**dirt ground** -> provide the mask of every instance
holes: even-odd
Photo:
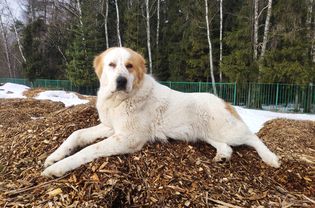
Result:
[[[160,143],[148,144],[139,152],[132,154],[100,158],[77,169],[60,178],[50,179],[40,176],[45,158],[54,150],[74,131],[78,129],[95,125],[99,123],[97,112],[93,105],[88,104],[65,108],[63,104],[49,101],[40,101],[29,99],[20,99],[0,100],[0,207],[233,207],[315,207],[315,122],[278,119],[268,122],[258,134],[268,147],[281,157],[282,166],[278,169],[272,168],[264,164],[254,150],[245,146],[233,148],[234,152],[231,161],[223,163],[215,163],[211,161],[215,154],[215,149],[206,143],[188,143],[173,141],[166,143]]]

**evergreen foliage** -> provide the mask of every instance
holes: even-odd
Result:
[[[223,81],[235,82],[254,82],[311,83],[315,83],[315,65],[312,61],[313,56],[311,49],[314,41],[315,4],[313,8],[310,27],[306,21],[309,14],[309,0],[278,0],[273,2],[272,12],[267,49],[264,57],[253,60],[253,0],[237,0],[233,1],[223,1],[223,61],[219,66],[219,1],[209,1],[209,13],[215,75],[218,81],[219,67],[223,72]],[[104,17],[105,5],[103,0],[80,1],[82,13],[82,26],[75,10],[77,0],[70,1],[73,14],[67,10],[60,11],[59,16],[46,20],[43,16],[39,15],[33,20],[29,20],[21,29],[23,38],[22,42],[27,61],[23,66],[26,75],[29,79],[44,78],[58,79],[63,78],[69,79],[79,86],[84,85],[93,85],[97,82],[92,66],[93,57],[105,49]],[[160,80],[185,81],[210,81],[207,36],[204,1],[178,0],[160,0],[160,16],[159,45],[156,45],[157,7],[157,1],[150,1],[151,40],[153,64],[153,75]],[[144,1],[140,0],[118,0],[120,17],[120,30],[123,46],[132,48],[147,57],[145,14]],[[116,18],[115,1],[109,0],[108,25],[109,43],[110,47],[117,46]],[[263,10],[259,18],[258,46],[258,57],[261,52],[261,44],[263,40],[264,26],[267,10]],[[259,0],[259,12],[267,5],[267,0]],[[31,15],[30,5],[26,14]],[[48,0],[45,2],[57,2]]]

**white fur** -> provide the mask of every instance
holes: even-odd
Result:
[[[165,141],[170,138],[187,141],[192,141],[201,140],[207,142],[217,149],[217,153],[213,160],[220,161],[224,158],[229,159],[232,153],[232,149],[230,146],[246,144],[255,148],[262,159],[269,165],[275,167],[280,167],[278,157],[267,148],[258,137],[252,134],[244,122],[231,114],[225,107],[224,101],[214,95],[207,93],[182,93],[171,89],[158,83],[150,75],[145,75],[143,82],[139,89],[134,89],[131,84],[134,78],[132,74],[127,71],[124,65],[125,61],[129,58],[128,52],[122,48],[111,50],[104,60],[104,70],[100,80],[101,86],[98,93],[97,100],[97,108],[101,122],[98,126],[76,131],[53,153],[46,159],[45,164],[46,170],[41,174],[45,176],[59,176],[99,157],[122,154],[131,153],[138,151],[149,141],[160,140]],[[115,91],[115,80],[120,75],[127,77],[129,86],[126,92],[119,91]],[[71,156],[65,157],[69,154],[78,146],[85,146],[92,143],[98,138],[104,137],[108,137],[100,142],[91,145],[85,148]],[[117,63],[117,69],[113,70],[107,66],[111,62]]]

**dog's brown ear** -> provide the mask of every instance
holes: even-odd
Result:
[[[135,86],[138,86],[142,81],[146,72],[146,62],[142,55],[136,52],[129,48],[125,48],[130,52],[131,56],[131,58],[130,59],[134,66],[133,74],[134,74],[136,79],[134,81]]]
[[[146,72],[145,60],[142,55],[141,55],[138,53],[136,53],[135,58],[136,62],[136,66],[137,66],[135,70],[136,71],[136,75],[139,83],[140,82],[143,80],[144,75]]]
[[[100,79],[102,74],[103,68],[103,53],[95,57],[93,62],[93,66],[98,77]]]

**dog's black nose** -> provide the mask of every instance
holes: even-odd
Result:
[[[115,88],[119,91],[120,90],[125,90],[126,88],[127,83],[127,79],[125,77],[121,76],[119,76],[116,80],[117,87]]]

